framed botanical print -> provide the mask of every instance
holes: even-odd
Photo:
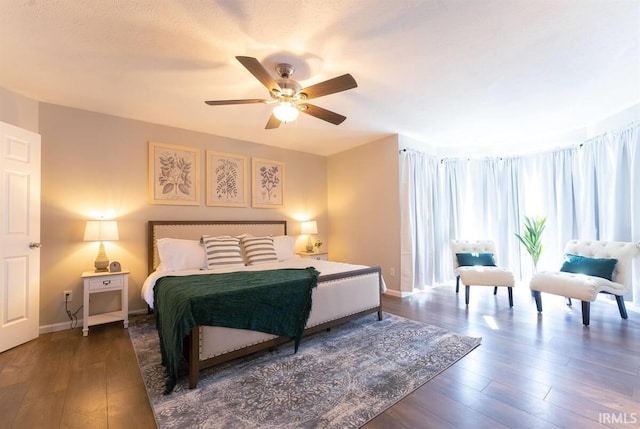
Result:
[[[248,205],[247,187],[248,182],[247,178],[248,174],[247,162],[247,158],[243,156],[206,150],[206,206],[245,207]]]
[[[149,182],[149,203],[154,204],[181,205],[200,205],[199,186],[199,170],[200,166],[198,149],[190,147],[154,142],[149,142],[148,154]]]
[[[261,208],[280,208],[284,207],[285,171],[285,165],[281,162],[256,158],[252,158],[252,207]]]

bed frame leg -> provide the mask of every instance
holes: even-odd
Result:
[[[188,345],[189,343],[189,388],[192,389],[196,387],[199,380],[199,348],[200,340],[199,338],[200,330],[199,326],[193,327],[189,336]]]

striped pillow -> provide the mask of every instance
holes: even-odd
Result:
[[[274,244],[272,237],[243,237],[242,241],[246,258],[249,265],[254,265],[271,262],[277,262],[278,260]]]
[[[202,236],[201,240],[205,247],[205,253],[207,265],[207,268],[210,269],[222,266],[244,266],[244,262],[241,255],[240,242],[238,238],[227,236],[214,237],[212,236]]]

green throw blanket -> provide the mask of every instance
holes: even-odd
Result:
[[[170,393],[176,384],[178,372],[178,364],[183,351],[183,339],[197,325],[219,326],[259,331],[275,335],[295,338],[295,351],[296,351],[310,313],[312,304],[311,296],[313,288],[317,286],[318,271],[311,267],[304,269],[291,269],[182,276],[170,276],[159,278],[154,287],[154,307],[156,314],[156,322],[160,340],[162,363],[167,369],[168,377],[165,393]]]

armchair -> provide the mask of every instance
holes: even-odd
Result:
[[[639,244],[630,242],[572,240],[567,243],[565,250],[565,261],[560,271],[545,271],[535,274],[530,281],[530,286],[536,302],[537,311],[542,312],[541,292],[549,293],[569,298],[569,304],[572,298],[581,300],[583,325],[588,326],[590,322],[590,302],[595,301],[599,293],[607,293],[615,296],[620,314],[623,319],[628,318],[623,296],[629,288],[631,279],[630,272],[632,259],[640,251]]]
[[[458,293],[460,281],[465,285],[465,304],[469,305],[470,286],[493,286],[495,296],[498,287],[507,287],[510,307],[513,307],[513,294],[512,289],[515,283],[513,273],[505,268],[497,267],[495,263],[495,256],[496,252],[495,243],[489,240],[477,241],[453,240],[451,244],[454,272],[456,276],[456,293]]]

